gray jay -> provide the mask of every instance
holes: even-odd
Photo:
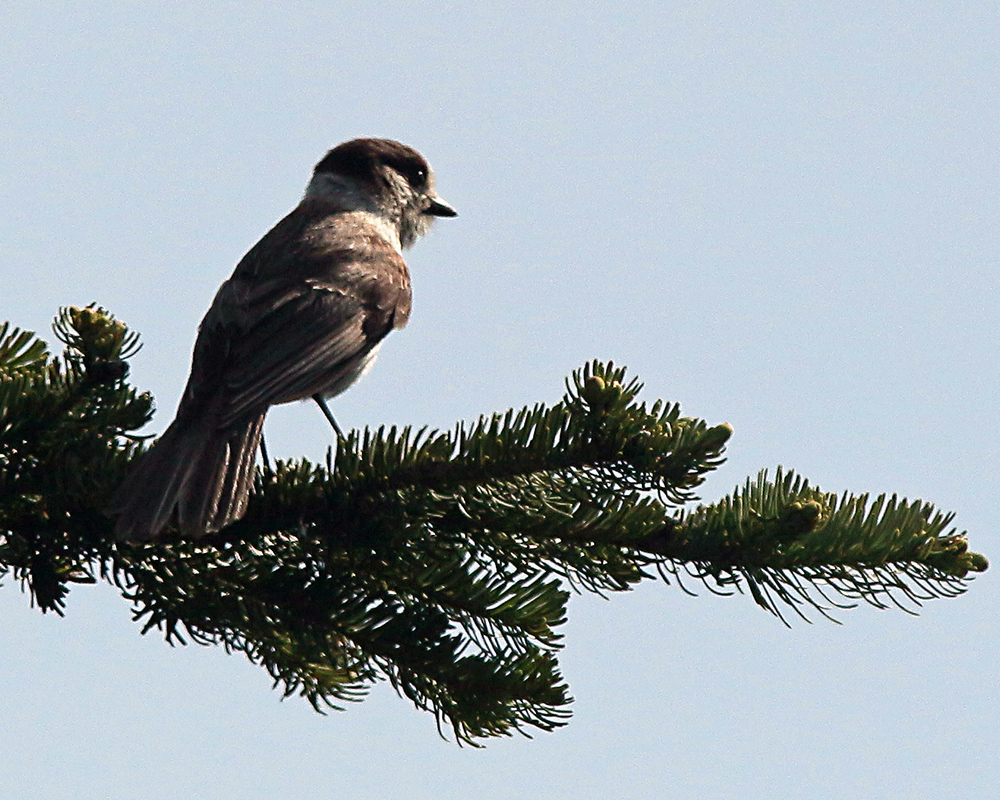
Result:
[[[269,406],[313,397],[340,434],[323,401],[344,391],[369,370],[385,335],[406,324],[411,308],[410,278],[401,252],[429,230],[434,217],[456,217],[456,211],[436,195],[433,172],[419,152],[393,140],[364,138],[346,142],[331,150],[316,166],[302,201],[246,254],[217,293],[199,328],[190,375],[174,420],[151,450],[141,456],[114,496],[111,511],[118,514],[115,532],[119,540],[146,541],[155,539],[173,523],[182,536],[195,538],[219,529],[242,516],[246,508],[265,416]]]

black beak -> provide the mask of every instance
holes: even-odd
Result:
[[[457,211],[447,203],[438,197],[430,197],[428,206],[423,210],[423,214],[440,217],[457,217]]]

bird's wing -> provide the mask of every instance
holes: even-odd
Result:
[[[234,339],[225,374],[226,419],[234,419],[249,411],[310,396],[329,389],[343,372],[349,371],[375,347],[392,326],[373,330],[370,321],[380,310],[369,307],[352,294],[325,287],[304,286],[291,293],[286,292],[280,303],[259,316]]]
[[[400,255],[381,240],[369,240],[362,246],[314,251],[287,262],[285,273],[274,277],[237,272],[220,289],[199,330],[190,379],[178,413],[198,413],[198,407],[222,394],[220,425],[225,426],[246,415],[259,413],[269,406],[322,393],[335,394],[347,386],[362,369],[372,351],[390,330],[405,321],[410,302],[408,273]]]

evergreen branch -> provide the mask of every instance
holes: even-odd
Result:
[[[30,589],[33,601],[42,609],[62,613],[68,583],[95,581],[94,567],[113,553],[103,508],[113,487],[119,482],[136,447],[117,443],[120,430],[142,426],[151,415],[152,399],[148,394],[140,395],[122,382],[128,367],[114,356],[130,349],[123,346],[135,338],[126,328],[100,309],[71,309],[61,312],[56,324],[79,333],[60,358],[50,357],[44,343],[27,333],[0,334],[0,495],[0,564]]]
[[[44,342],[36,338],[33,332],[21,330],[17,328],[11,328],[8,322],[2,322],[0,326],[0,375],[3,379],[7,379],[17,372],[34,369],[39,365],[44,363],[47,355],[47,349]]]
[[[664,536],[646,544],[645,549],[685,563],[689,575],[741,591],[744,582],[757,603],[781,617],[781,607],[790,607],[802,617],[801,608],[809,605],[827,617],[831,607],[850,608],[856,603],[834,600],[829,592],[851,601],[862,600],[882,609],[894,605],[907,610],[898,598],[916,605],[931,598],[955,596],[965,591],[969,574],[985,570],[988,564],[984,557],[968,551],[966,533],[947,528],[954,516],[939,513],[928,503],[881,495],[870,503],[868,495],[838,497],[810,486],[806,480],[779,468],[774,481],[768,481],[766,471],[715,505],[698,508]]]
[[[592,362],[571,376],[562,401],[484,417],[446,432],[392,428],[351,432],[322,465],[290,460],[260,473],[245,517],[211,538],[136,546],[115,545],[103,508],[140,446],[133,435],[152,415],[152,399],[127,385],[125,359],[138,349],[138,338],[99,307],[62,311],[54,327],[66,350],[56,359],[31,335],[0,326],[0,575],[11,571],[42,609],[61,613],[71,583],[105,578],[121,588],[144,632],[158,628],[170,643],[218,644],[264,667],[285,695],[302,695],[318,710],[363,698],[374,681],[385,680],[463,742],[565,725],[571,700],[556,658],[570,589],[608,594],[657,576],[684,589],[691,576],[718,594],[746,592],[771,613],[824,614],[862,602],[903,607],[964,592],[972,574],[987,569],[986,558],[969,551],[965,534],[951,527],[952,518],[924,502],[825,493],[780,467],[773,481],[764,472],[723,500],[685,511],[705,477],[720,464],[732,428],[681,415],[678,404],[638,402],[641,384],[615,365]]]

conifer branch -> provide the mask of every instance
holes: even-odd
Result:
[[[826,616],[860,602],[904,608],[964,592],[972,574],[987,569],[987,559],[968,550],[966,535],[951,526],[952,518],[922,501],[825,493],[780,467],[772,481],[765,471],[719,502],[686,510],[706,476],[720,464],[732,428],[684,416],[676,404],[638,402],[641,384],[619,367],[594,361],[570,377],[561,402],[490,415],[446,432],[392,428],[352,432],[331,451],[324,466],[297,459],[260,471],[246,517],[211,538],[136,546],[114,545],[104,507],[141,445],[134,433],[150,419],[153,399],[128,385],[126,358],[138,349],[138,338],[104,310],[93,308],[63,311],[54,326],[66,350],[55,359],[34,336],[0,325],[0,574],[13,573],[42,609],[62,613],[69,584],[106,578],[121,589],[145,631],[160,629],[171,643],[219,644],[264,667],[285,695],[302,695],[318,710],[361,698],[374,681],[385,680],[464,742],[565,725],[571,700],[556,659],[569,591],[616,592],[656,576],[682,587],[688,575],[718,593],[746,592],[782,620],[789,609],[806,618],[809,609]]]

